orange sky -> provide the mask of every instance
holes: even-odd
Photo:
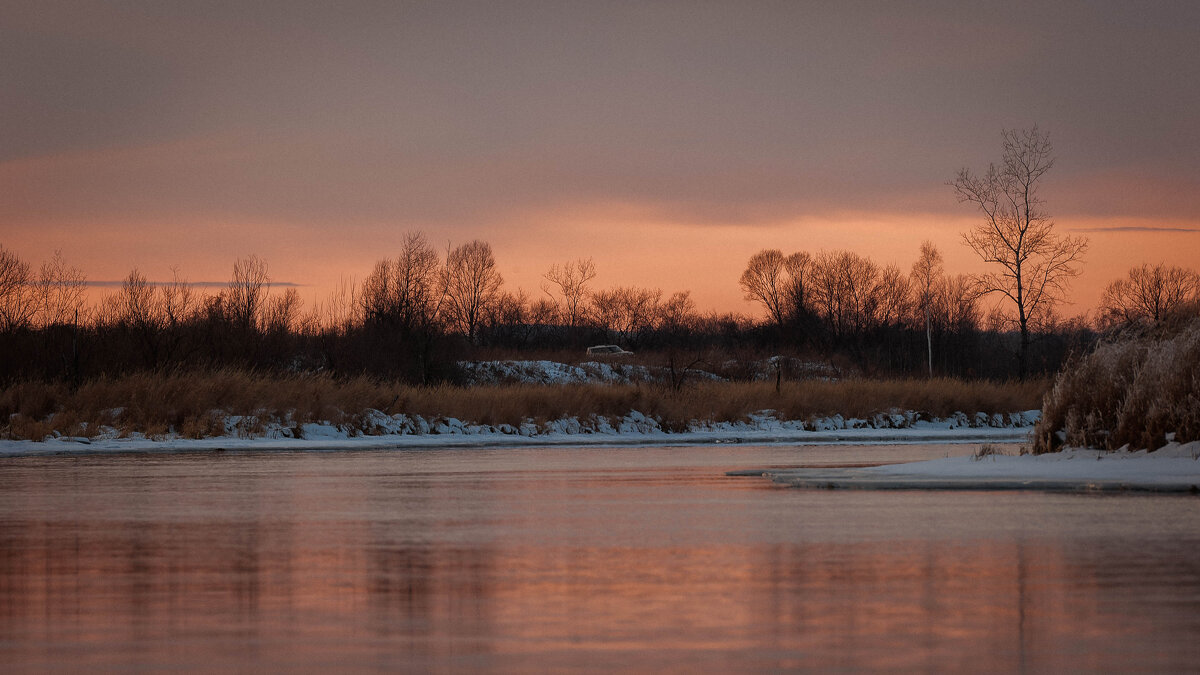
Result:
[[[757,249],[849,249],[907,270],[924,238],[940,246],[950,273],[981,269],[958,238],[977,218],[945,185],[964,165],[980,171],[1000,156],[1000,130],[1038,125],[1050,135],[1057,161],[1041,192],[1061,231],[1086,230],[1093,243],[1064,315],[1091,310],[1103,286],[1142,262],[1195,266],[1200,257],[1200,88],[1200,52],[1193,47],[1200,6],[1091,2],[1078,7],[1014,0],[1015,6],[978,7],[927,0],[898,7],[743,3],[434,4],[277,2],[221,5],[47,0],[6,6],[0,39],[0,243],[36,265],[58,250],[93,281],[119,281],[136,265],[151,280],[169,279],[173,265],[191,281],[226,281],[236,257],[253,253],[267,260],[272,278],[297,285],[310,307],[343,277],[362,278],[379,258],[395,254],[404,231],[421,230],[439,247],[480,238],[492,243],[508,286],[537,295],[541,274],[552,264],[590,255],[598,265],[597,289],[620,284],[691,290],[700,310],[755,312],[736,286],[745,262]]]
[[[973,221],[972,216],[852,215],[757,226],[665,223],[631,214],[611,212],[573,218],[562,213],[528,218],[522,224],[484,228],[470,234],[492,242],[508,290],[521,288],[535,298],[548,266],[588,255],[597,263],[596,289],[619,285],[659,287],[666,293],[690,289],[700,311],[729,311],[759,315],[759,307],[743,299],[737,280],[748,258],[761,248],[774,247],[788,252],[846,249],[865,254],[881,264],[895,264],[908,271],[924,238],[936,243],[945,256],[947,273],[972,273],[984,268],[959,237]],[[80,239],[61,236],[49,227],[3,243],[34,264],[60,249],[68,263],[82,268],[90,281],[120,280],[135,266],[153,280],[169,280],[175,266],[183,278],[193,281],[227,281],[236,256],[253,253],[266,259],[273,280],[296,284],[308,307],[324,300],[343,277],[361,281],[380,257],[393,256],[400,246],[402,231],[357,235],[352,230],[306,239],[285,224],[227,224],[184,228],[183,236],[156,228],[95,224],[96,236]],[[1194,268],[1200,256],[1200,236],[1193,232],[1115,231],[1082,233],[1091,240],[1082,275],[1075,281],[1064,316],[1092,311],[1104,286],[1140,262],[1160,262]],[[1124,220],[1059,221],[1061,231],[1123,227]],[[425,231],[435,245],[444,246],[448,237],[436,230]],[[209,239],[215,237],[224,241],[214,246]]]

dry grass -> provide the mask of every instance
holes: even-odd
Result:
[[[1103,344],[1077,364],[1068,365],[1058,377],[1045,402],[1043,417],[1035,432],[1035,453],[1052,452],[1065,443],[1072,446],[1117,449],[1126,445],[1139,449],[1155,449],[1165,444],[1169,433],[1178,442],[1200,441],[1200,320],[1168,334],[1120,339]]]
[[[54,432],[66,435],[87,434],[105,424],[125,434],[138,432],[153,436],[173,432],[189,438],[222,434],[226,415],[246,416],[243,433],[252,434],[266,421],[288,421],[298,424],[313,421],[352,422],[367,408],[426,417],[452,417],[475,423],[497,425],[595,415],[617,418],[635,410],[659,419],[665,429],[684,429],[690,421],[736,421],[763,410],[773,410],[780,419],[803,419],[838,414],[855,418],[893,410],[915,410],[943,418],[956,412],[1006,413],[1038,407],[1046,382],[996,383],[949,380],[866,380],[785,382],[778,393],[773,382],[696,383],[679,391],[656,384],[547,386],[541,385],[413,387],[365,378],[338,379],[320,376],[280,377],[223,369],[215,372],[178,372],[135,375],[89,381],[74,391],[62,384],[26,382],[0,390],[0,418],[8,421],[0,430],[3,437],[38,440]]]

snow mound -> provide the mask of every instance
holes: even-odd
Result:
[[[589,361],[575,365],[545,360],[502,360],[498,361],[464,361],[457,364],[464,373],[468,384],[475,385],[510,384],[538,384],[555,385],[578,384],[622,384],[663,381],[669,377],[666,368],[654,368],[638,365]],[[721,380],[718,376],[699,370],[687,370],[688,376],[693,379]]]
[[[174,431],[149,438],[137,432],[123,437],[112,427],[99,427],[91,437],[50,436],[40,441],[0,441],[0,455],[45,454],[116,450],[144,450],[217,447],[224,448],[381,447],[439,445],[483,445],[537,443],[603,443],[632,444],[657,441],[677,443],[774,442],[812,443],[845,442],[952,442],[982,441],[1019,442],[1038,418],[1038,411],[972,417],[959,413],[947,419],[934,419],[917,412],[881,413],[865,419],[836,416],[802,420],[781,420],[770,410],[759,411],[743,420],[727,421],[693,420],[686,424],[665,424],[661,418],[635,410],[623,415],[574,416],[542,421],[527,419],[518,424],[479,424],[450,417],[397,413],[396,415],[369,408],[339,424],[327,421],[297,423],[290,419],[226,415],[216,427],[222,433],[203,439],[187,438]]]

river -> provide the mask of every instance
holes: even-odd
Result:
[[[1195,670],[1200,664],[1200,502],[1195,496],[1013,492],[830,491],[781,488],[762,478],[725,476],[730,469],[870,464],[967,454],[973,445],[779,446],[712,445],[695,447],[467,449],[57,456],[0,459],[0,661],[8,673],[90,669],[216,671],[611,671],[946,670],[966,671]]]

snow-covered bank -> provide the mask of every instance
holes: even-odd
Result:
[[[355,425],[265,423],[232,416],[225,421],[226,435],[193,440],[170,433],[150,439],[138,433],[121,438],[114,429],[101,429],[95,436],[47,438],[44,442],[0,441],[0,456],[113,452],[169,452],[216,449],[259,450],[340,450],[382,448],[483,447],[543,445],[679,445],[721,443],[792,443],[796,444],[937,442],[944,443],[1022,442],[1038,419],[1040,411],[967,417],[962,412],[945,419],[928,419],[914,412],[881,414],[868,419],[831,417],[808,420],[777,420],[768,410],[737,422],[693,422],[686,430],[666,431],[657,419],[635,411],[615,421],[603,416],[558,419],[539,424],[529,421],[519,426],[470,424],[453,418],[426,419],[419,416],[390,415],[369,409]],[[244,430],[260,429],[252,434]]]
[[[1200,492],[1200,441],[1185,444],[1171,443],[1153,452],[1106,451],[1082,449],[1073,449],[1039,455],[1012,456],[995,454],[953,457],[929,461],[862,468],[823,470],[791,470],[765,473],[775,482],[798,487],[870,489],[977,489],[986,490],[1019,489],[1110,491],[1130,490]]]
[[[675,377],[667,367],[649,366],[621,362],[619,356],[616,360],[583,362],[576,365],[546,360],[517,360],[461,361],[457,363],[468,385],[532,384],[627,384],[641,382],[669,382]],[[773,380],[780,373],[789,380],[831,380],[839,378],[839,372],[827,364],[780,356],[773,356],[766,359],[747,362],[732,360],[719,364],[718,370],[725,374],[736,373],[755,381]],[[726,381],[726,377],[698,368],[687,368],[683,376],[690,381]]]
[[[462,361],[457,364],[462,371],[468,384],[476,385],[529,384],[627,384],[639,382],[660,382],[669,380],[668,369],[660,367],[654,368],[635,364],[587,362],[576,365],[544,360],[529,361],[513,360],[496,361]],[[688,379],[719,381],[724,379],[707,371],[689,368],[686,372]]]

